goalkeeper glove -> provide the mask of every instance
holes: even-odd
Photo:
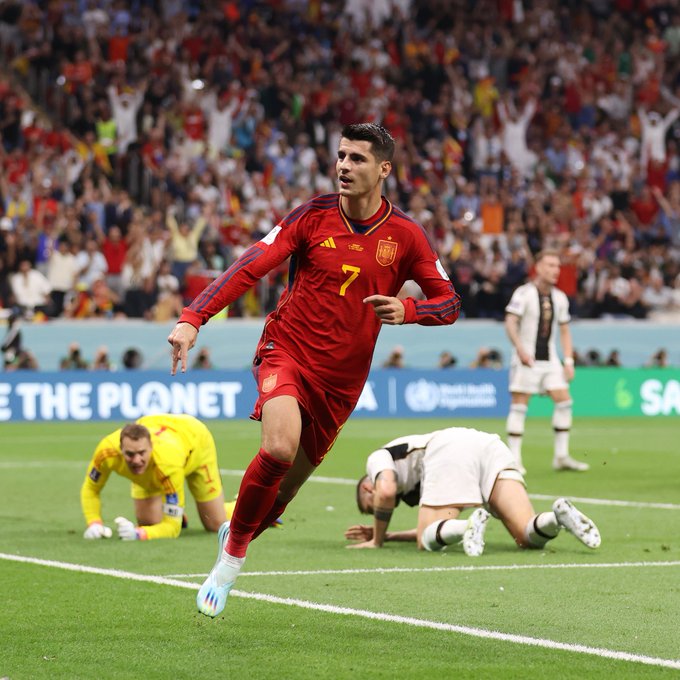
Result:
[[[133,522],[123,517],[117,517],[115,520],[117,527],[117,531],[120,539],[125,540],[142,540],[146,539],[146,532],[142,529],[135,526]]]
[[[100,521],[95,521],[89,524],[83,535],[85,539],[92,539],[110,538],[112,535],[112,530]]]

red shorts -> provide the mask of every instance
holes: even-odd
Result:
[[[294,397],[300,406],[302,419],[302,429],[300,443],[312,465],[318,466],[331,448],[344,424],[354,408],[355,404],[335,397],[309,380],[300,370],[298,364],[283,352],[275,350],[265,352],[260,363],[252,368],[258,387],[259,396],[251,416],[254,420],[261,420],[263,405],[271,398],[285,395]]]

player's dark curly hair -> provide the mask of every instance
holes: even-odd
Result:
[[[371,143],[371,148],[372,152],[378,161],[392,161],[395,149],[395,141],[387,129],[380,125],[372,123],[359,123],[347,125],[342,129],[341,136],[352,141],[367,141]]]

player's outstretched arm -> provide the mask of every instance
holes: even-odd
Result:
[[[97,468],[95,462],[98,453],[95,452],[82,486],[80,494],[81,506],[87,527],[83,535],[84,539],[93,540],[112,537],[112,530],[104,525],[101,512],[102,508],[100,493],[109,476],[109,469],[105,467]],[[100,443],[97,452],[104,445]]]
[[[351,540],[359,541],[363,543],[367,543],[372,542],[374,531],[373,526],[365,525],[353,525],[346,530],[344,535],[346,539]],[[392,541],[397,542],[417,542],[417,527],[409,530],[385,532],[384,542],[388,542]],[[354,547],[350,545],[347,548]]]

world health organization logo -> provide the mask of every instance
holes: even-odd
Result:
[[[434,382],[421,379],[416,382],[412,382],[408,383],[405,389],[404,395],[406,403],[409,409],[416,412],[429,412],[434,410],[439,406],[440,400],[440,387]]]

